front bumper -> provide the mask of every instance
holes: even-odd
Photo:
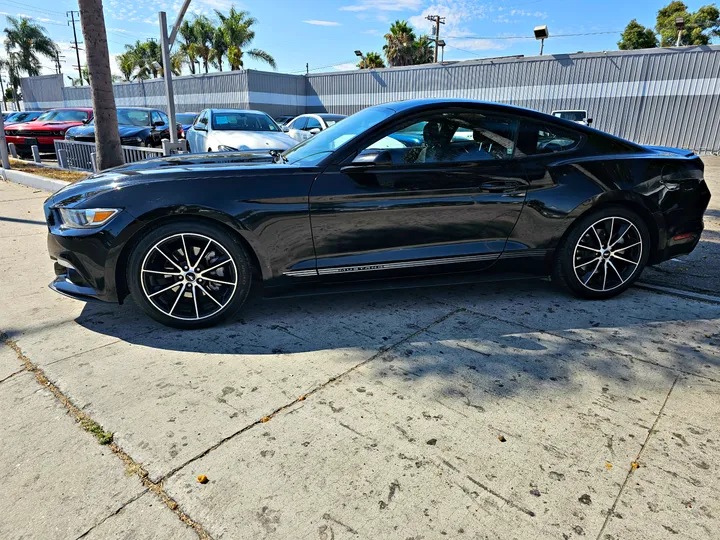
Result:
[[[46,202],[45,211],[49,229],[47,243],[49,256],[54,263],[54,269],[56,277],[50,285],[51,289],[61,294],[84,301],[95,300],[116,303],[120,301],[116,285],[116,270],[124,241],[124,235],[132,232],[135,219],[123,210],[107,225],[98,229],[81,230],[77,229],[64,229],[60,226],[57,211]]]
[[[55,153],[54,141],[65,139],[61,136],[42,136],[36,137],[14,136],[6,136],[7,143],[13,143],[18,150],[22,152],[30,152],[33,145],[37,145],[40,152],[45,153]]]

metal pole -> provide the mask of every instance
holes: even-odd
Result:
[[[81,86],[83,85],[83,81],[82,70],[77,39],[75,24],[74,15],[77,12],[71,11],[66,12],[66,16],[69,15],[71,16],[71,22],[73,29],[74,41],[77,58],[77,66],[79,75],[80,85]]]
[[[681,47],[682,37],[683,30],[679,30],[676,44],[676,47]]]
[[[169,129],[170,140],[173,144],[178,142],[173,88],[170,50],[167,31],[167,24],[166,13],[160,10],[159,17],[162,57],[163,57],[163,68],[166,91],[168,115],[170,124]]]
[[[434,63],[438,63],[438,48],[437,43],[439,39],[440,23],[440,17],[439,15],[435,17],[436,28],[435,29],[435,36],[434,59]]]
[[[5,96],[5,89],[4,89],[2,76],[0,74],[0,90],[2,94],[3,110],[7,109],[6,99]]]
[[[544,43],[544,39],[541,39],[541,46],[540,53],[541,57],[543,55]]]
[[[190,4],[191,0],[185,0],[185,1],[181,9],[175,24],[173,28],[169,37],[169,48],[171,48],[174,44],[176,37],[185,14]]]
[[[1,114],[0,117],[0,158],[2,165],[2,169],[11,169],[8,154],[8,148],[4,128],[4,122]]]

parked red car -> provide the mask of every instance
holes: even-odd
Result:
[[[55,153],[54,140],[64,140],[66,131],[72,127],[82,125],[92,120],[93,112],[92,108],[60,108],[47,111],[33,121],[9,126],[5,131],[8,143],[14,143],[19,155],[31,155],[31,147],[36,144],[41,153]]]

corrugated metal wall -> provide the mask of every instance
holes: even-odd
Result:
[[[411,98],[468,98],[507,103],[547,112],[559,109],[587,109],[597,128],[640,143],[684,147],[703,153],[720,153],[720,45],[560,55],[526,58],[503,58],[414,67],[304,75],[279,74],[251,70],[174,78],[177,111],[198,111],[207,107],[257,108],[273,115],[321,111],[350,114],[370,105]],[[89,88],[63,88],[60,75],[22,80],[22,88],[27,108],[90,105]],[[115,91],[118,106],[164,107],[164,80],[156,79],[143,82],[116,84]]]
[[[307,110],[351,114],[367,106],[403,99],[455,97],[501,102],[548,112],[561,109],[587,109],[597,128],[640,143],[690,148],[703,153],[720,153],[720,46],[705,46],[599,53],[586,53],[525,58],[491,59],[442,65],[318,74],[307,77]]]

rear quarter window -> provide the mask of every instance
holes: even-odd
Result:
[[[580,147],[584,139],[582,134],[560,127],[553,125],[539,122],[529,121],[522,121],[516,146],[515,157],[520,157],[536,155],[540,155],[571,151]]]

